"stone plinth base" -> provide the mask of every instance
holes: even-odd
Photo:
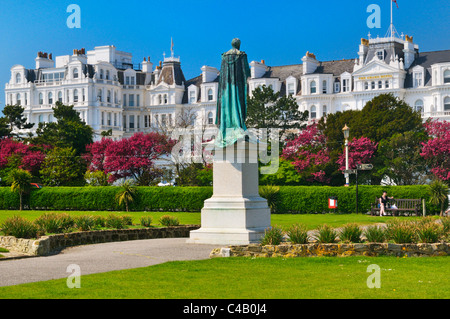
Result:
[[[213,172],[213,196],[206,201],[201,213],[201,228],[190,233],[190,238],[186,241],[189,243],[231,245],[245,245],[259,242],[266,228],[270,227],[270,210],[265,199],[259,196],[258,177],[257,144],[241,141],[224,149],[216,149],[214,157]]]

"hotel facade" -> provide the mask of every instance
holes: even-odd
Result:
[[[40,122],[55,122],[52,109],[57,101],[74,106],[84,121],[94,129],[96,141],[101,138],[101,132],[111,130],[113,139],[126,138],[137,132],[148,132],[164,129],[168,131],[181,125],[202,126],[207,129],[214,127],[218,87],[219,69],[209,66],[202,66],[199,76],[186,80],[182,70],[180,59],[172,54],[154,66],[149,57],[134,65],[132,54],[117,50],[115,46],[99,46],[90,51],[74,50],[72,55],[54,56],[40,51],[35,59],[35,69],[28,69],[21,65],[14,65],[11,69],[11,79],[5,86],[6,104],[18,104],[24,107],[27,121],[36,125],[29,131],[34,132]],[[413,108],[421,112],[424,120],[430,118],[450,121],[450,50],[421,52],[418,45],[413,42],[412,36],[361,39],[356,58],[328,61],[323,61],[313,53],[307,52],[296,65],[270,66],[263,61],[250,61],[251,75],[248,81],[250,92],[259,86],[266,85],[282,95],[292,95],[297,101],[301,111],[309,110],[311,121],[319,119],[327,114],[347,110],[361,110],[369,100],[380,94],[390,93],[404,100]]]

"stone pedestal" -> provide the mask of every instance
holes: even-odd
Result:
[[[213,168],[213,196],[204,202],[204,207],[201,212],[201,228],[190,233],[189,243],[226,245],[244,245],[259,242],[266,228],[270,227],[271,218],[267,200],[259,196],[257,149],[257,144],[244,141],[239,141],[233,145],[223,149],[215,149]]]

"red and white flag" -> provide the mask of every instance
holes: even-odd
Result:
[[[398,9],[399,7],[397,1],[398,0],[392,0],[396,5]]]

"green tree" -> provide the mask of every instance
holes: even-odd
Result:
[[[9,124],[8,125],[8,120],[4,117],[0,117],[0,139],[11,136],[11,130]]]
[[[19,193],[20,205],[20,210],[23,210],[23,196],[30,191],[31,187],[30,182],[31,184],[32,176],[28,171],[20,169],[14,169],[9,172],[7,177],[7,181],[11,186],[11,191]]]
[[[58,122],[46,123],[40,123],[36,131],[37,136],[32,139],[34,144],[47,145],[51,145],[63,148],[73,148],[78,156],[86,151],[86,146],[93,142],[93,129],[88,125],[82,121],[78,113],[73,106],[67,106],[58,101],[53,109],[54,116]]]
[[[272,88],[264,85],[252,91],[252,96],[248,100],[246,124],[248,128],[276,128],[280,129],[280,137],[292,130],[297,130],[306,127],[304,123],[308,118],[309,114],[308,111],[303,112],[299,111],[298,103],[292,95],[280,96],[280,92],[274,92]]]
[[[121,190],[116,194],[115,198],[119,205],[120,206],[125,203],[126,211],[129,212],[129,206],[134,200],[137,194],[137,189],[131,182],[127,181],[121,185]]]
[[[421,151],[421,143],[426,142],[427,138],[425,134],[421,132],[408,131],[403,133],[396,133],[388,139],[385,139],[380,142],[378,149],[378,160],[380,168],[376,174],[389,177],[396,185],[406,185],[423,184],[427,174],[426,164],[424,158],[420,155]]]
[[[11,133],[15,128],[18,130],[25,129],[29,129],[33,127],[35,123],[26,123],[27,121],[23,114],[24,113],[24,109],[22,106],[18,105],[6,105],[3,110],[4,118],[5,118],[4,122],[9,126],[9,135],[11,135]]]
[[[54,147],[47,155],[42,164],[40,172],[43,183],[48,186],[81,186],[85,184],[84,175],[86,168],[86,164],[81,157],[76,155],[76,150],[69,147],[64,148]]]
[[[444,211],[444,206],[448,198],[449,189],[448,185],[444,182],[438,179],[435,179],[430,185],[429,194],[430,192],[430,203],[434,205],[439,205],[440,207],[440,215],[442,218]]]

